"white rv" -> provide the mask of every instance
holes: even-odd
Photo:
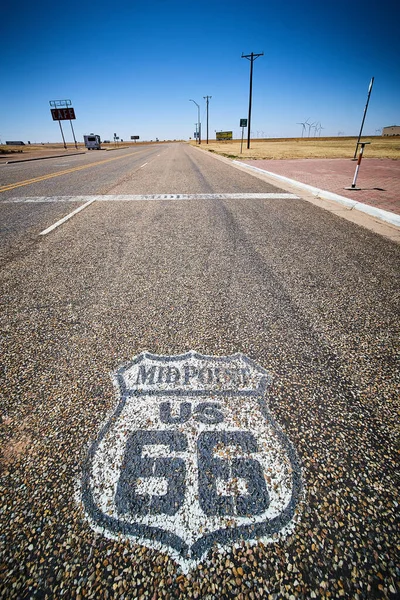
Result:
[[[101,150],[101,143],[100,136],[92,133],[88,135],[84,135],[84,140],[85,146],[88,150],[93,149]]]

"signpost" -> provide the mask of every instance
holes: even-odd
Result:
[[[243,140],[244,134],[244,128],[247,127],[247,119],[240,119],[240,127],[242,128],[242,132],[241,145],[240,153],[242,153]]]
[[[350,190],[359,190],[362,188],[356,187],[356,183],[360,166],[364,151],[364,146],[370,144],[370,142],[362,142],[360,143],[361,147],[359,157],[357,163],[355,172],[352,184],[350,187],[346,187],[345,189]]]
[[[356,146],[354,155],[353,160],[356,160],[357,151],[360,144],[360,140],[368,108],[370,98],[374,81],[374,77],[372,77],[369,85],[367,99],[366,105],[364,110],[363,117],[359,134]]]
[[[71,128],[76,149],[78,149],[74,131],[72,124],[72,120],[76,119],[74,110],[71,105],[71,100],[68,99],[64,100],[55,100],[49,101],[50,106],[52,106],[51,111],[52,116],[53,120],[59,122],[60,129],[65,149],[67,148],[61,124],[61,120],[69,120],[70,122]]]
[[[131,136],[131,140],[135,140],[135,144],[136,142],[136,140],[140,139],[140,136],[134,135],[136,136]]]

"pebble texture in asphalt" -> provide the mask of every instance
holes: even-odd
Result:
[[[206,200],[179,202],[96,203],[4,268],[1,274],[3,309],[1,315],[2,342],[0,519],[1,523],[0,598],[239,598],[395,598],[399,589],[398,454],[398,246],[297,199],[287,203],[269,200]],[[118,402],[110,374],[146,349],[160,355],[181,354],[193,349],[205,355],[226,356],[240,352],[254,360],[273,377],[268,397],[271,413],[295,448],[301,463],[305,494],[299,519],[292,533],[269,544],[241,541],[227,550],[211,549],[203,561],[185,574],[168,554],[125,540],[110,539],[90,528],[79,500],[79,486],[88,449]]]

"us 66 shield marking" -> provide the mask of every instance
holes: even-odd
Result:
[[[271,542],[278,533],[283,534],[292,529],[301,494],[301,474],[296,452],[287,438],[275,423],[268,410],[267,391],[271,378],[265,370],[242,354],[225,357],[203,356],[193,351],[180,356],[164,356],[142,353],[114,374],[120,395],[119,404],[89,450],[82,482],[82,500],[85,512],[92,527],[110,537],[131,539],[141,544],[168,552],[186,571],[199,562],[214,544],[227,548],[240,540]]]

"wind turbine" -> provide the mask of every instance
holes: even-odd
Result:
[[[321,124],[319,123],[321,122],[316,122],[314,125],[314,136],[315,138],[317,134],[317,130],[318,131]]]
[[[310,137],[310,133],[311,129],[315,124],[316,123],[307,123],[308,127],[308,137]]]
[[[304,122],[300,122],[295,124],[301,124],[302,126],[302,136],[301,136],[303,139],[306,123]]]

